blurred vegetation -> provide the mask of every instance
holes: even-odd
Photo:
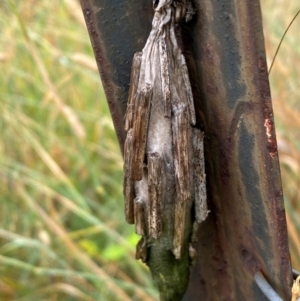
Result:
[[[157,300],[157,294],[146,267],[134,259],[134,250],[138,237],[134,234],[133,227],[126,224],[123,215],[122,176],[122,160],[92,52],[90,42],[78,2],[74,0],[52,1],[38,0],[3,0],[0,6],[0,128],[1,132],[0,147],[0,300],[30,301],[35,300],[89,300],[128,300]],[[300,270],[300,205],[299,201],[300,137],[300,126],[299,77],[300,71],[299,24],[300,20],[296,20],[282,46],[270,76],[276,122],[293,265]],[[299,8],[296,1],[264,0],[262,4],[267,54],[269,64],[284,31]]]
[[[291,26],[281,46],[270,75],[269,75],[276,127],[277,141],[278,145],[284,196],[291,254],[293,267],[300,270],[300,88],[300,33],[299,29],[300,23],[300,14]],[[262,7],[265,42],[268,64],[270,66],[280,40],[289,24],[300,8],[300,3],[296,1],[272,0],[264,0],[260,2]]]
[[[0,81],[0,126],[1,130],[0,149],[0,191],[1,199],[0,222],[0,300],[128,300],[153,300],[157,297],[146,267],[135,259],[134,252],[138,237],[134,234],[133,227],[125,223],[123,213],[122,178],[122,160],[97,69],[80,7],[76,1],[3,1],[0,7],[0,62],[1,66]]]

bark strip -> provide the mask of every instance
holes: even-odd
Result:
[[[189,165],[188,145],[189,135],[189,126],[188,122],[186,108],[180,113],[173,117],[172,127],[173,135],[173,143],[174,163],[175,171],[176,191],[178,199],[181,202],[187,201],[191,196],[190,186]]]
[[[136,198],[134,202],[134,212],[135,230],[136,234],[144,236],[146,233],[146,229],[145,214],[144,205],[140,198]]]
[[[148,159],[148,182],[149,204],[149,210],[148,214],[149,218],[149,231],[151,236],[156,239],[160,237],[162,229],[161,213],[162,193],[161,173],[162,169],[162,161],[160,157],[157,153],[152,153],[154,154],[149,154]]]
[[[195,201],[195,208],[196,222],[200,223],[205,220],[208,214],[207,205],[206,181],[205,167],[204,154],[204,133],[200,130],[195,128],[193,131],[193,145],[194,155],[193,159],[194,177]]]
[[[159,51],[160,57],[159,55],[160,63],[161,78],[162,86],[162,90],[164,106],[164,116],[170,118],[171,116],[171,98],[170,85],[169,66],[167,50],[167,46],[165,41],[162,37],[159,41]]]
[[[132,149],[132,130],[128,130],[127,136],[124,147],[124,179],[123,192],[125,200],[125,214],[126,220],[129,224],[133,224],[134,222],[134,201],[135,195],[134,182],[135,181],[131,180],[130,174],[132,169],[132,159],[133,161],[132,154],[133,154]]]
[[[194,104],[193,96],[190,82],[186,61],[183,54],[180,55],[181,71],[182,75],[186,92],[187,96],[189,112],[189,120],[192,125],[194,125],[196,124],[196,120]]]
[[[176,199],[175,208],[175,220],[174,225],[175,225],[174,229],[173,246],[173,253],[176,259],[180,259],[182,251],[184,240],[185,222],[185,218],[186,202],[182,202],[182,200],[178,199]]]
[[[129,95],[127,105],[127,109],[125,117],[125,131],[127,131],[131,128],[133,127],[133,122],[134,118],[133,114],[134,110],[134,100],[137,90],[140,72],[141,60],[142,56],[142,52],[136,52],[134,56],[132,65],[130,83]]]
[[[132,149],[134,153],[132,162],[131,175],[131,179],[137,181],[142,180],[143,173],[143,169],[145,154],[146,143],[147,141],[148,127],[150,108],[152,97],[152,87],[147,83],[142,90],[137,92],[135,100],[135,109],[134,111],[135,119],[133,127],[133,145]]]

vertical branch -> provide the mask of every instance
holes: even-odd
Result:
[[[125,117],[125,131],[127,131],[131,128],[133,127],[133,123],[134,115],[133,117],[134,107],[133,109],[134,103],[134,98],[137,90],[139,78],[141,62],[142,52],[138,52],[134,55],[133,59],[130,83],[129,96],[128,98],[127,109]]]
[[[133,153],[132,146],[132,129],[130,129],[127,134],[127,136],[124,147],[124,179],[123,192],[125,199],[125,214],[126,220],[129,224],[133,224],[134,222],[134,199],[135,195],[134,188],[134,182],[135,181],[131,180],[130,174],[132,169],[132,159],[133,161],[132,154]]]
[[[149,220],[149,229],[150,235],[156,239],[160,237],[162,229],[161,214],[162,192],[161,174],[162,166],[162,161],[160,157],[157,153],[152,153],[154,154],[149,154],[148,159],[148,176],[149,198],[149,210],[148,214]]]
[[[133,145],[132,149],[134,153],[132,162],[131,175],[131,179],[137,181],[141,181],[143,174],[143,169],[148,130],[148,124],[149,120],[150,108],[152,97],[152,87],[147,83],[141,91],[137,91],[135,99],[134,108],[134,112],[135,120],[133,126]]]
[[[204,134],[200,129],[193,129],[193,134],[192,139],[194,156],[193,157],[194,180],[195,198],[195,206],[196,222],[200,223],[205,220],[208,214],[207,205],[206,181],[205,169],[204,152],[204,144],[203,142]]]

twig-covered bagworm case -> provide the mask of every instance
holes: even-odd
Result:
[[[185,0],[161,0],[154,3],[155,12],[151,32],[143,51],[134,55],[132,68],[131,81],[127,111],[125,118],[125,128],[127,135],[124,151],[124,190],[126,219],[128,223],[135,223],[136,233],[143,236],[138,244],[136,257],[147,263],[151,270],[153,277],[159,288],[161,300],[172,301],[180,300],[186,289],[189,277],[190,255],[194,253],[191,245],[193,233],[197,227],[207,216],[206,191],[203,146],[203,133],[196,125],[193,96],[186,62],[175,36],[175,24],[183,19],[189,21],[194,13],[191,1]]]

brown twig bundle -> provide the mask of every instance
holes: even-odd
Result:
[[[155,11],[151,32],[143,51],[135,54],[133,61],[128,106],[125,121],[125,128],[127,135],[125,144],[124,183],[125,206],[126,218],[129,223],[135,223],[137,233],[144,236],[137,247],[137,258],[141,259],[148,264],[161,292],[161,300],[177,300],[184,293],[188,280],[190,259],[192,236],[194,227],[206,218],[207,214],[205,175],[203,147],[203,132],[196,127],[196,121],[193,97],[186,61],[178,45],[175,33],[175,24],[184,18],[188,21],[195,12],[190,1],[182,1],[162,0],[154,5]]]

